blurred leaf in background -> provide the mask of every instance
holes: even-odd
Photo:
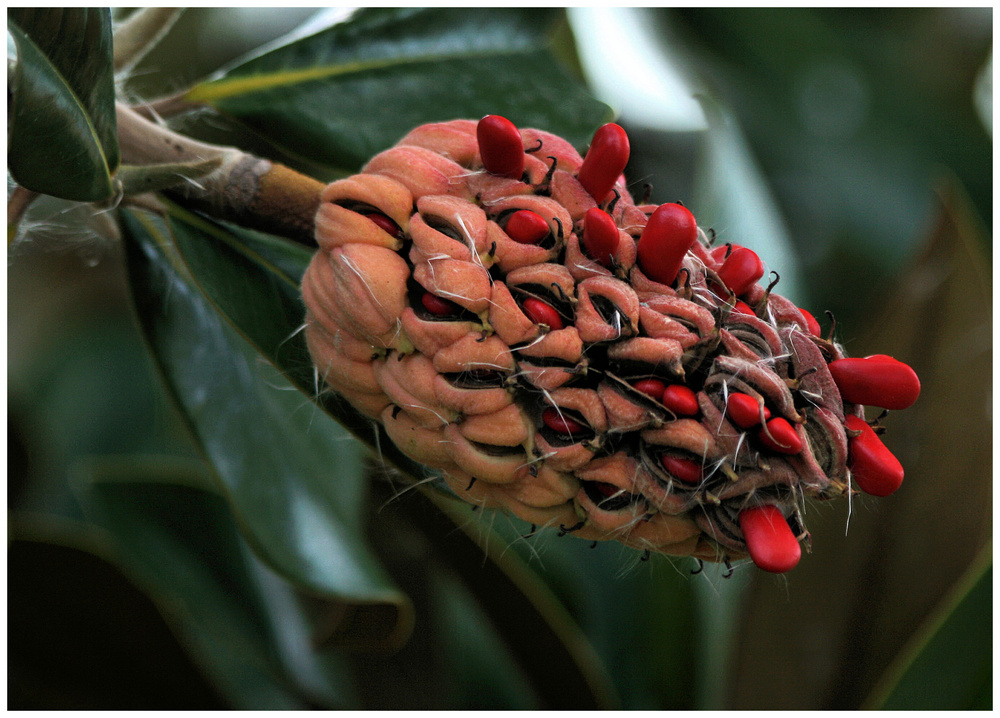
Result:
[[[700,9],[658,12],[658,18],[690,53],[687,63],[707,92],[731,107],[770,183],[795,243],[813,294],[811,304],[849,322],[885,294],[884,277],[898,272],[915,252],[935,213],[934,194],[942,170],[956,174],[977,213],[989,225],[992,219],[992,141],[974,106],[975,80],[987,61],[992,45],[992,9],[986,8],[870,9]]]

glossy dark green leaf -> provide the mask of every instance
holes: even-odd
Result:
[[[404,637],[409,625],[409,604],[390,582],[362,536],[365,501],[365,481],[362,450],[356,441],[291,385],[286,378],[238,335],[193,284],[178,272],[176,257],[170,258],[163,252],[172,242],[167,228],[147,215],[124,214],[129,273],[138,316],[158,362],[185,417],[221,481],[221,485],[253,548],[278,572],[297,585],[331,598],[370,608],[370,617],[381,631],[381,639],[390,643]]]
[[[594,100],[550,52],[551,33],[560,16],[552,9],[478,8],[385,8],[359,10],[347,21],[234,66],[217,78],[193,88],[185,97],[192,102],[205,103],[235,117],[281,147],[310,160],[352,170],[420,124],[459,118],[477,119],[486,114],[503,114],[520,126],[533,126],[560,134],[580,146],[588,143],[595,128],[609,119],[610,109]]]
[[[20,8],[8,11],[8,29],[16,44],[18,56],[12,87],[13,91],[9,118],[8,167],[15,180],[27,189],[71,200],[98,202],[113,195],[112,176],[119,163],[112,58],[111,20],[109,9],[67,8]]]
[[[993,710],[993,641],[992,622],[994,611],[992,571],[992,546],[989,545],[966,579],[957,584],[953,593],[917,635],[911,650],[901,654],[900,665],[886,677],[888,685],[875,692],[868,702],[883,710]]]
[[[110,534],[123,566],[138,578],[158,604],[169,608],[166,616],[230,707],[251,710],[276,709],[303,709],[316,702],[332,707],[345,707],[330,684],[319,693],[313,676],[323,677],[306,630],[307,619],[297,607],[292,590],[248,551],[223,497],[205,487],[212,482],[205,469],[197,463],[130,457],[126,459],[107,458],[88,462],[77,484],[87,516]]]

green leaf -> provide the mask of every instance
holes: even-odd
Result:
[[[13,92],[9,118],[8,169],[19,184],[34,191],[76,201],[101,201],[113,195],[112,177],[119,163],[112,58],[111,18],[109,9],[67,8],[20,8],[8,11],[8,30],[16,43],[18,59],[12,84]]]
[[[392,645],[408,633],[410,609],[407,599],[392,585],[367,545],[362,532],[366,490],[362,448],[337,424],[316,409],[287,379],[228,326],[205,297],[177,270],[177,259],[164,254],[171,241],[168,227],[146,215],[123,214],[130,279],[139,319],[169,386],[202,449],[218,473],[221,484],[252,546],[272,567],[295,584],[356,606],[382,641]]]
[[[291,587],[275,575],[248,551],[223,497],[203,487],[212,483],[200,463],[130,456],[126,459],[102,458],[87,462],[76,481],[87,516],[110,534],[122,565],[136,576],[159,605],[169,607],[166,617],[231,707],[245,710],[304,709],[317,702],[332,707],[347,708],[335,687],[328,684],[307,631],[308,620],[296,601]]]
[[[350,20],[232,67],[220,77],[192,88],[185,99],[210,105],[233,116],[288,151],[334,167],[355,169],[420,124],[459,118],[477,119],[486,114],[502,114],[520,126],[533,126],[560,134],[578,145],[588,143],[595,128],[610,117],[610,109],[594,100],[555,58],[550,49],[550,34],[560,14],[552,9],[502,9],[396,8],[358,10]]]
[[[883,710],[992,710],[993,639],[992,632],[983,628],[991,625],[994,611],[992,572],[992,547],[990,543],[965,580],[961,581],[924,628],[917,633],[911,650],[902,652],[900,665],[887,674],[888,685],[874,693],[868,702]]]

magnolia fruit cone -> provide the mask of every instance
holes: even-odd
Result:
[[[600,128],[586,157],[555,135],[490,117],[421,126],[369,162],[359,175],[329,185],[316,217],[318,250],[303,279],[307,341],[319,376],[364,414],[381,422],[402,452],[439,473],[452,492],[475,506],[506,511],[534,525],[592,540],[616,540],[640,550],[726,562],[748,556],[764,570],[781,573],[795,566],[808,535],[801,518],[804,500],[839,497],[852,491],[852,465],[882,495],[902,482],[901,468],[864,420],[864,408],[852,399],[877,404],[883,390],[890,406],[915,400],[920,384],[891,359],[848,364],[840,346],[819,336],[819,324],[811,314],[759,284],[764,266],[752,250],[734,245],[712,247],[690,211],[681,204],[635,205],[621,174],[630,153],[627,136],[617,124]],[[879,371],[888,366],[889,386],[880,383]]]

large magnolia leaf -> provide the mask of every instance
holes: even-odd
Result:
[[[192,88],[185,96],[189,101],[208,104],[237,118],[283,148],[310,160],[345,169],[354,169],[422,123],[460,118],[477,119],[486,114],[502,114],[520,126],[533,126],[560,134],[580,146],[588,143],[595,128],[610,117],[610,109],[594,100],[557,60],[550,49],[552,29],[560,14],[552,9],[460,8],[388,8],[359,10],[347,21],[234,66],[217,78]]]
[[[314,406],[234,331],[163,252],[171,242],[168,229],[147,215],[125,214],[129,272],[138,315],[159,364],[197,440],[216,471],[251,544],[268,563],[294,583],[319,594],[352,605],[380,640],[392,645],[406,635],[410,620],[409,604],[387,578],[377,559],[370,553],[362,533],[365,502],[363,455],[357,442]]]
[[[8,128],[8,167],[15,180],[27,189],[71,200],[96,201],[107,199],[113,194],[112,176],[119,162],[115,105],[110,11],[106,8],[19,8],[8,11],[8,30],[17,46],[17,62],[12,84],[13,91]]]

